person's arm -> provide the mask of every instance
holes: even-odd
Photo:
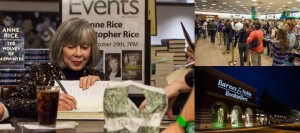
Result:
[[[247,39],[247,44],[249,44],[253,41],[255,34],[254,36],[254,31],[252,31]]]
[[[36,92],[33,87],[37,86],[36,81],[40,81],[36,78],[38,78],[35,66],[31,66],[31,67],[27,69],[23,79],[20,83],[19,87],[17,87],[15,91],[8,95],[7,104],[11,109],[13,113],[15,116],[13,117],[26,117],[33,118],[37,117],[37,107]]]
[[[185,128],[187,123],[185,122],[194,121],[195,119],[195,97],[194,93],[195,89],[193,89],[188,99],[183,108],[182,112],[180,114],[180,118],[177,119],[176,123],[170,126],[161,132],[164,133],[185,133]],[[181,120],[178,120],[179,119]]]
[[[0,99],[0,122],[5,120],[5,119],[9,118],[10,114],[9,115],[9,111],[5,105],[5,104],[2,103],[2,99]]]

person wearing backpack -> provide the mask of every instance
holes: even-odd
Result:
[[[287,61],[288,63],[289,53],[290,46],[289,44],[289,40],[288,40],[286,31],[283,29],[279,29],[276,38],[276,40],[272,41],[271,49],[270,50],[270,54],[274,56],[272,66],[288,66]]]
[[[249,46],[250,51],[251,65],[254,66],[261,66],[261,54],[264,48],[263,45],[263,33],[261,29],[261,23],[258,21],[254,21],[256,22],[253,22],[254,27],[254,31],[252,31],[247,39],[247,43],[250,47]],[[256,38],[259,44],[255,47],[252,47],[251,44],[253,40],[254,42]]]

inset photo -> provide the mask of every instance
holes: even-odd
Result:
[[[122,73],[122,80],[142,80],[142,51],[138,50],[123,50],[122,53],[122,68],[123,66]]]
[[[109,74],[110,79],[116,78],[117,77],[121,77],[121,71],[120,60],[121,54],[119,53],[106,53],[105,56],[105,72],[108,76]]]

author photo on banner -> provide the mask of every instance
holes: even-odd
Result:
[[[122,80],[142,80],[142,51],[140,50],[123,50],[122,53],[122,72]]]
[[[117,78],[117,77],[121,77],[120,59],[120,53],[106,53],[105,56],[105,72],[108,76],[109,74],[110,79]]]

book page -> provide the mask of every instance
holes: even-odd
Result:
[[[77,109],[72,110],[72,112],[103,112],[103,97],[106,86],[108,82],[109,81],[99,81],[95,82],[92,86],[91,85],[88,89],[84,90],[79,86],[79,80],[76,80],[72,81],[61,81],[61,82],[68,94],[72,96],[76,99],[77,103]],[[60,86],[56,83],[55,81],[55,86]],[[62,112],[64,111],[59,111]],[[66,111],[69,112],[71,111]]]

